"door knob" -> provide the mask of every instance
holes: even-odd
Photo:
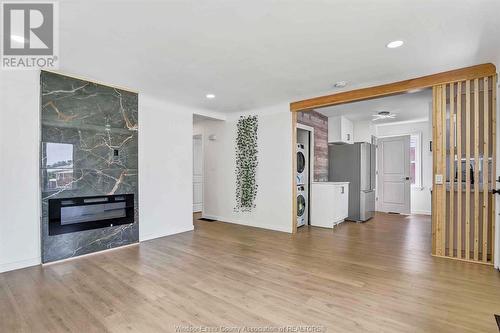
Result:
[[[492,191],[492,194],[500,194],[500,189],[492,189],[491,193]]]

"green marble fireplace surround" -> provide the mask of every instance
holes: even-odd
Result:
[[[42,211],[41,224],[42,246],[42,262],[45,263],[130,244],[138,242],[139,227],[138,208],[138,94],[123,90],[50,72],[41,71],[41,144],[40,155],[41,203]],[[55,235],[49,235],[49,199],[118,195],[134,194],[134,219],[133,223],[110,226]]]

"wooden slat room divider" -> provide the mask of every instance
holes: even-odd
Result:
[[[432,196],[433,244],[433,255],[489,264],[493,264],[495,225],[494,199],[491,190],[495,188],[496,114],[496,75],[467,80],[433,86],[433,171],[434,183]]]

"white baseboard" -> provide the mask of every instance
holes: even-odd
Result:
[[[411,214],[427,215],[431,215],[431,211],[423,211],[417,210],[413,210],[412,209]]]
[[[152,234],[141,236],[140,237],[140,242],[142,242],[150,240],[168,236],[176,234],[185,232],[192,231],[194,230],[194,226],[192,225],[186,228],[180,228],[176,230],[167,232],[166,233],[156,234]]]
[[[37,257],[35,258],[27,259],[13,262],[0,264],[0,273],[15,270],[33,266],[40,265],[41,263],[41,257]]]
[[[219,221],[221,222],[230,223],[241,225],[268,230],[283,232],[287,233],[291,233],[291,230],[282,228],[270,228],[257,225],[248,224],[248,223],[237,219],[231,218],[226,218],[226,217],[207,214],[202,214],[202,218],[207,218]]]

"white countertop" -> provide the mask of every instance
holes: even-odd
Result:
[[[322,185],[342,185],[349,184],[349,182],[312,182],[313,185],[319,184]]]

